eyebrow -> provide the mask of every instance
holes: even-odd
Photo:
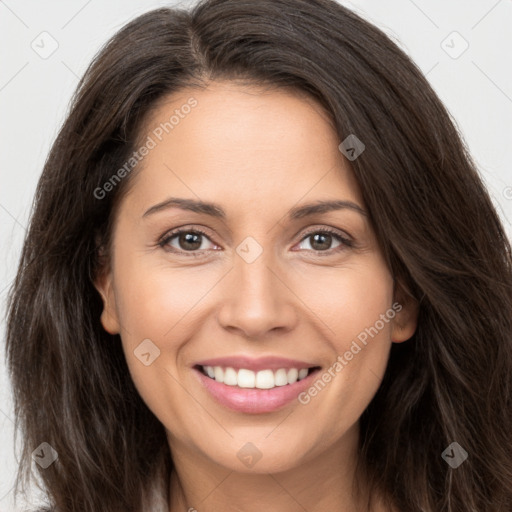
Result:
[[[197,200],[171,197],[149,208],[142,216],[145,217],[173,207],[201,214],[205,214],[216,218],[225,219],[226,215],[225,211],[218,205],[214,203]],[[361,207],[352,201],[344,200],[332,200],[330,201],[319,201],[292,208],[287,215],[290,220],[294,220],[299,219],[316,214],[345,209],[349,209],[357,212],[366,217],[368,216],[367,212]]]

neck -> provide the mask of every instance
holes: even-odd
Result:
[[[174,466],[171,476],[170,489],[170,512],[216,512],[220,510],[227,512],[261,512],[261,510],[278,510],[282,512],[296,512],[303,509],[312,512],[331,510],[339,512],[356,512],[366,510],[367,494],[366,487],[360,476],[356,475],[357,447],[359,430],[357,424],[334,445],[327,443],[324,450],[292,467],[283,471],[240,472],[225,466],[217,464],[203,454],[181,445],[175,438],[170,443]],[[374,508],[375,512],[382,510]]]

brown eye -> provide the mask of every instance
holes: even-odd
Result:
[[[181,233],[177,235],[178,244],[180,248],[187,251],[199,249],[202,244],[202,237],[203,235],[191,232],[186,233]]]
[[[352,241],[335,231],[323,229],[309,232],[302,238],[301,243],[309,241],[309,246],[304,249],[319,252],[336,252],[352,246]],[[333,243],[337,243],[338,244],[333,247]]]
[[[311,240],[310,245],[315,250],[326,250],[330,249],[333,241],[333,236],[329,234],[321,233],[317,233],[319,234],[310,235],[309,238]]]
[[[204,246],[203,242],[207,239],[215,248],[215,246],[206,234],[200,230],[194,229],[179,229],[171,232],[160,241],[159,245],[170,252],[181,253],[186,254],[188,256],[199,256],[201,252],[208,250],[210,248]]]

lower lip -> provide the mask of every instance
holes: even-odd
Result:
[[[219,382],[203,374],[201,370],[194,368],[194,372],[198,375],[201,383],[214,399],[222,405],[236,411],[253,414],[258,414],[276,411],[296,399],[298,395],[311,385],[312,380],[319,370],[317,369],[311,372],[307,377],[292,384],[288,384],[284,386],[278,386],[271,389],[250,389],[227,385]]]

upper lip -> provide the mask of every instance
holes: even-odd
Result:
[[[194,366],[211,366],[230,367],[238,369],[246,369],[254,371],[258,371],[267,369],[276,370],[283,368],[285,369],[294,368],[300,369],[317,367],[317,365],[302,361],[281,357],[269,356],[257,358],[242,355],[240,356],[231,356],[208,359],[197,362]]]

